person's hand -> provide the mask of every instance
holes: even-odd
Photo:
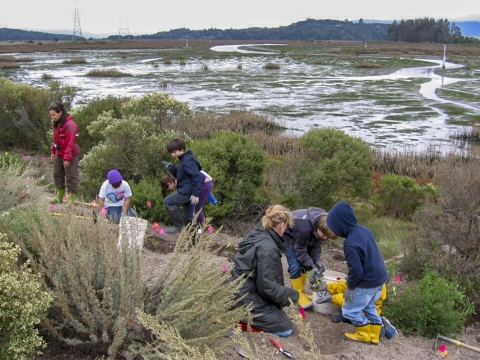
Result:
[[[319,272],[318,268],[314,267],[307,273],[307,277],[310,283],[313,285],[320,281],[321,281],[321,275]]]
[[[344,301],[348,303],[352,302],[353,300],[354,290],[347,288],[347,289],[344,294]]]
[[[199,200],[199,197],[194,196],[192,195],[190,199],[191,200],[191,204],[195,205],[198,204]]]
[[[51,154],[50,158],[52,163],[53,161],[54,163],[55,154]]]
[[[166,161],[162,161],[162,164],[170,171],[172,170],[174,166],[172,166],[174,165]]]
[[[315,263],[315,265],[317,268],[320,274],[321,277],[325,271],[325,268],[323,262],[321,260],[317,260]]]
[[[69,161],[64,161],[63,166],[64,164],[64,168],[68,168],[70,163]]]

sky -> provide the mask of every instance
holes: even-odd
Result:
[[[480,21],[480,6],[472,4],[472,0],[438,1],[406,0],[396,1],[374,0],[354,0],[332,1],[306,0],[244,0],[240,1],[224,0],[172,0],[166,1],[144,0],[54,0],[4,0],[0,12],[0,28],[5,27],[17,29],[47,31],[60,30],[73,31],[75,8],[78,9],[82,33],[109,35],[128,32],[133,35],[148,34],[185,27],[193,30],[213,28],[222,29],[240,29],[250,27],[273,27],[284,26],[307,19],[328,19],[356,21],[361,18],[365,20],[382,20],[389,21],[405,19],[424,18],[447,19],[451,22],[458,21]]]

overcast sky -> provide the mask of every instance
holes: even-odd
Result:
[[[143,0],[63,0],[4,0],[0,12],[0,27],[33,30],[73,30],[74,23],[75,3],[79,11],[81,28],[82,32],[102,34],[118,34],[120,29],[128,29],[130,34],[149,34],[183,27],[191,29],[204,29],[213,28],[224,29],[233,28],[238,29],[250,27],[274,27],[286,25],[309,18],[314,19],[331,19],[355,21],[359,19],[398,20],[428,17],[437,19],[447,18],[450,22],[464,20],[480,20],[480,7],[476,1],[467,0],[441,1],[405,0],[397,1],[373,0],[334,0],[330,1],[310,0],[247,0],[240,1],[224,0],[171,0],[167,1]]]

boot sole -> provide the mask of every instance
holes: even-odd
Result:
[[[351,342],[361,343],[366,345],[370,345],[371,343],[370,341],[366,342],[368,341],[355,340],[350,338],[345,335],[343,335],[344,339]],[[376,345],[378,345],[377,343]]]

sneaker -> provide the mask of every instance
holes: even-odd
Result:
[[[387,318],[383,317],[381,317],[382,319],[383,327],[385,331],[385,335],[389,340],[399,334],[395,327],[391,324]]]

